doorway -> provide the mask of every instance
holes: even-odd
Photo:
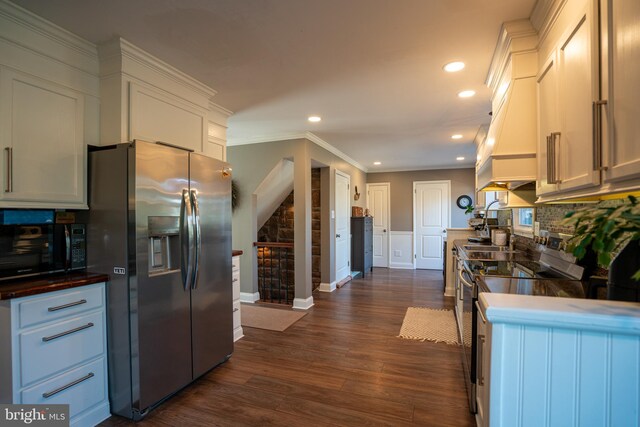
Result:
[[[350,195],[349,191],[350,185],[350,176],[336,170],[335,177],[335,240],[336,256],[335,260],[336,284],[350,275],[351,238],[350,231]]]
[[[377,183],[373,184],[367,184],[367,207],[373,217],[373,267],[388,267],[389,263],[389,236],[390,232],[389,223],[389,205],[390,183]]]
[[[413,205],[414,215],[414,243],[415,269],[443,269],[443,248],[446,231],[450,223],[450,181],[427,181],[425,182],[414,182],[414,201]]]

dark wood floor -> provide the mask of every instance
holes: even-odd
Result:
[[[459,347],[442,343],[419,342],[397,338],[407,306],[452,309],[452,302],[442,296],[442,276],[440,271],[375,269],[366,279],[356,279],[333,293],[314,293],[315,306],[299,321],[283,333],[249,328],[244,329],[245,337],[236,343],[234,353],[230,360],[169,400],[147,416],[139,426],[252,426],[271,425],[294,426],[397,426],[410,425],[433,426],[471,426],[476,424],[468,411]],[[127,420],[112,416],[103,426],[117,426],[129,424]]]

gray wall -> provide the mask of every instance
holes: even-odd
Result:
[[[321,279],[323,283],[330,283],[335,280],[335,240],[330,237],[335,234],[334,220],[330,219],[330,210],[334,208],[334,176],[336,169],[351,176],[351,204],[364,207],[367,199],[362,196],[358,202],[353,200],[354,188],[357,184],[359,192],[363,192],[366,184],[366,174],[328,151],[305,139],[292,140],[237,146],[228,146],[227,151],[227,159],[232,165],[234,178],[240,190],[240,199],[233,216],[232,242],[234,249],[244,250],[244,255],[241,261],[241,291],[247,293],[257,293],[257,282],[255,271],[257,260],[253,242],[257,240],[257,230],[254,192],[266,176],[281,159],[285,158],[294,160],[294,212],[296,299],[310,298],[312,289],[311,274],[311,168],[323,166],[322,192],[323,198]],[[325,207],[326,201],[331,205]]]
[[[456,200],[461,195],[469,195],[475,203],[475,169],[448,169],[444,170],[430,170],[414,171],[367,173],[367,183],[377,183],[390,182],[390,223],[391,231],[413,231],[413,181],[422,181],[451,180],[451,210],[452,228],[467,227],[468,215],[464,215],[464,210],[457,207]]]

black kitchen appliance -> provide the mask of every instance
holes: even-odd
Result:
[[[85,224],[55,224],[55,215],[53,210],[0,210],[0,280],[4,280],[84,269],[86,265],[86,235]]]

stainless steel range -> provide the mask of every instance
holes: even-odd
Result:
[[[454,253],[456,257],[456,275],[455,290],[456,302],[455,309],[459,335],[459,341],[463,350],[463,363],[471,413],[476,413],[477,363],[477,351],[479,344],[477,334],[477,301],[479,292],[510,293],[555,297],[585,298],[585,291],[581,281],[584,269],[575,264],[575,257],[564,252],[565,242],[571,236],[544,232],[540,233],[544,236],[537,246],[540,256],[539,260],[533,262],[530,256],[520,251],[512,251],[502,247],[475,245],[464,245]]]

